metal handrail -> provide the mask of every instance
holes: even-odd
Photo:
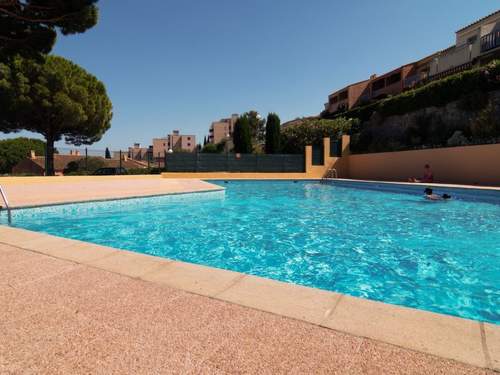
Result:
[[[4,202],[5,206],[5,207],[7,210],[8,219],[8,223],[11,224],[12,220],[11,211],[5,192],[1,186],[0,187],[0,194]],[[2,207],[0,205],[0,211]]]
[[[338,178],[338,174],[336,169],[334,168],[330,168],[322,178],[320,181],[320,183],[325,183],[328,179],[333,178],[337,179]]]

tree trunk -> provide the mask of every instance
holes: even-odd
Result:
[[[46,139],[46,145],[45,166],[45,175],[48,176],[53,176],[55,175],[54,166],[54,138],[51,134],[47,134]]]

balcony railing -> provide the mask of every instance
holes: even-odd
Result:
[[[481,47],[481,53],[483,53],[498,47],[500,47],[500,30],[498,30],[483,36],[480,41]]]

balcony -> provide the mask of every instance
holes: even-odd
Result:
[[[482,37],[481,38],[480,42],[481,48],[481,53],[484,53],[489,51],[498,47],[500,47],[500,30],[498,30],[491,33],[487,34]]]

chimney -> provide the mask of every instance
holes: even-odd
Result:
[[[30,150],[30,159],[34,159],[36,158],[36,154],[34,150]]]
[[[128,155],[126,154],[122,154],[122,160],[124,161],[128,161]]]

